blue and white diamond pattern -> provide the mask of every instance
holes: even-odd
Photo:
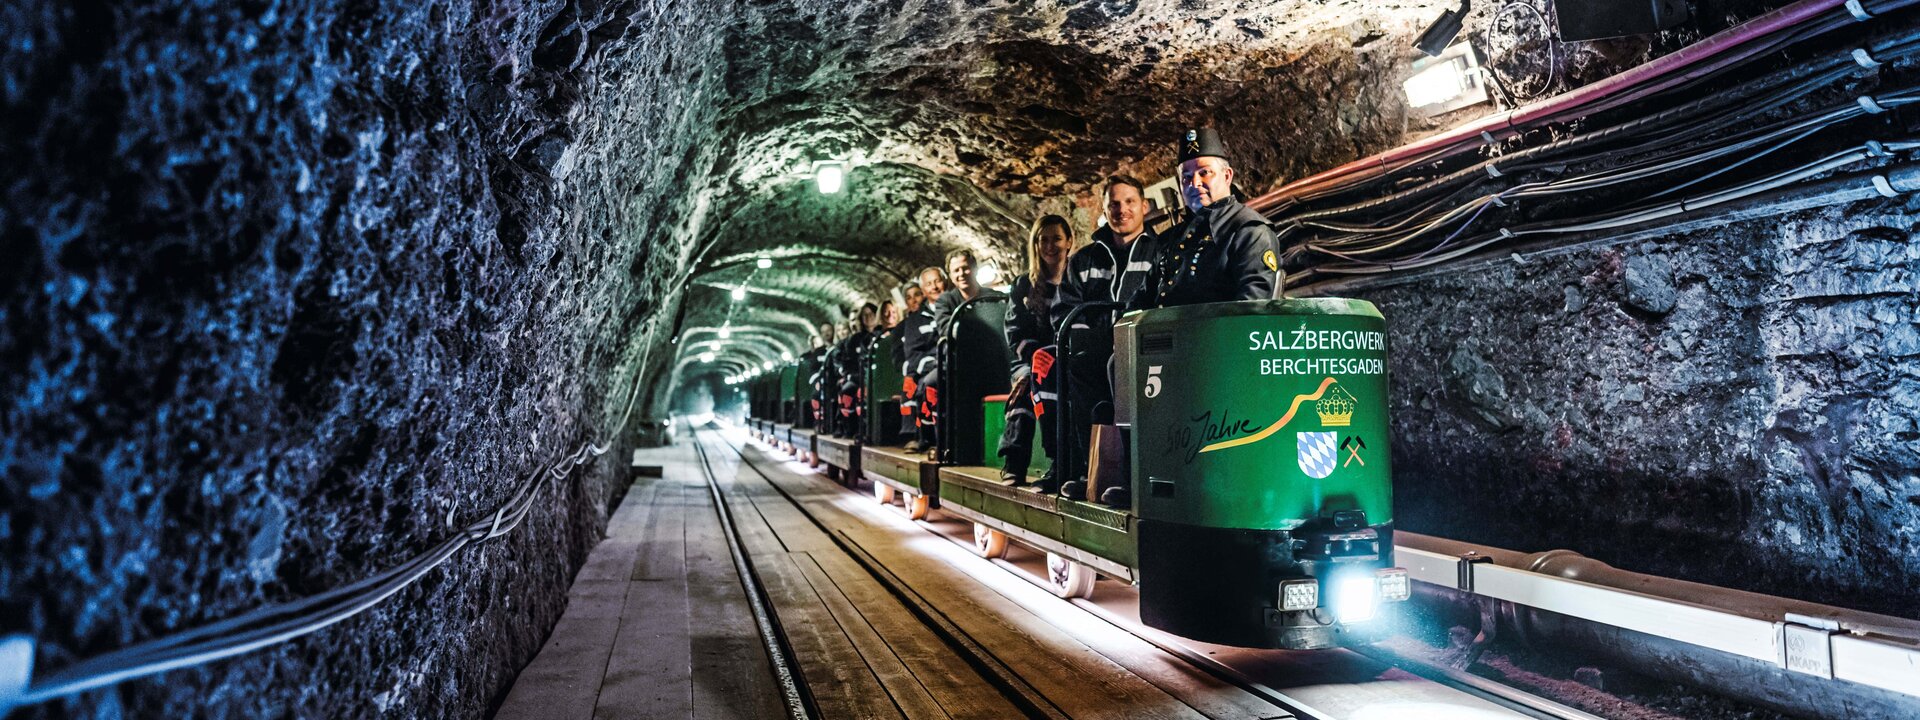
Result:
[[[1336,432],[1297,432],[1298,462],[1302,471],[1311,478],[1320,479],[1328,477],[1336,467]]]

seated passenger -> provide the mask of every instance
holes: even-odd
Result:
[[[1028,240],[1026,272],[1013,281],[1006,313],[1005,334],[1012,357],[1012,388],[1006,404],[1005,429],[1000,440],[999,453],[1004,459],[1002,480],[1025,486],[1031,461],[1034,426],[1038,424],[1044,452],[1050,458],[1055,458],[1057,400],[1054,361],[1056,353],[1052,315],[1063,298],[1061,290],[1072,233],[1070,222],[1058,215],[1046,215],[1039,220]],[[1051,465],[1035,485],[1041,492],[1054,493],[1059,485],[1055,467]]]
[[[821,323],[815,340],[818,344],[805,357],[813,371],[805,381],[810,390],[809,397],[809,408],[807,414],[808,426],[818,430],[824,428],[827,421],[828,398],[826,392],[827,356],[837,338],[836,327],[831,323]]]
[[[1192,216],[1163,235],[1164,245],[1150,276],[1149,285],[1134,298],[1133,308],[1153,308],[1241,300],[1269,299],[1275,296],[1276,278],[1279,267],[1275,235],[1268,220],[1232,196],[1234,173],[1227,159],[1227,150],[1215,131],[1205,128],[1189,131],[1178,147],[1180,184]]]
[[[839,437],[853,437],[859,433],[859,425],[864,416],[863,363],[877,320],[878,309],[873,303],[865,303],[849,322],[848,336],[837,346],[833,363],[837,382],[839,418],[835,427],[835,435]]]
[[[966,302],[983,297],[1005,297],[1001,293],[981,286],[975,276],[977,262],[971,250],[961,249],[949,253],[946,259],[946,273],[954,287],[939,295],[934,305],[933,313],[938,334],[948,334],[953,314]],[[940,416],[939,395],[942,385],[937,368],[922,384],[923,401],[920,407],[923,427],[934,428],[936,434]]]
[[[934,427],[922,417],[926,389],[937,367],[936,349],[938,334],[933,310],[934,300],[947,290],[945,274],[939,268],[928,266],[919,273],[917,287],[921,300],[916,307],[911,307],[905,320],[901,343],[903,384],[906,400],[903,404],[902,432],[911,436],[905,447],[910,453],[930,450],[935,446]],[[907,296],[911,305],[917,294],[910,289]]]
[[[1064,384],[1062,410],[1071,429],[1065,440],[1071,443],[1068,466],[1060,470],[1062,496],[1085,501],[1087,467],[1091,457],[1091,426],[1112,424],[1112,389],[1108,375],[1112,354],[1112,323],[1118,312],[1082,312],[1069,328],[1060,327],[1073,307],[1096,302],[1126,304],[1144,286],[1161,248],[1161,240],[1145,222],[1150,209],[1141,182],[1125,175],[1109,177],[1104,194],[1106,225],[1093,233],[1093,241],[1072,254],[1061,290],[1063,300],[1055,306],[1053,323],[1060,333],[1073,332],[1069,345],[1073,356],[1064,360],[1057,388]]]

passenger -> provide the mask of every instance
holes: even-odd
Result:
[[[837,328],[831,323],[821,323],[816,340],[819,344],[806,357],[814,371],[806,381],[811,389],[809,426],[817,430],[824,429],[827,421],[827,409],[829,405],[828,386],[826,382],[828,371],[827,356],[837,339]]]
[[[1000,441],[999,452],[1004,459],[1002,479],[1020,487],[1026,485],[1031,461],[1034,425],[1038,423],[1044,453],[1055,459],[1057,398],[1053,359],[1056,353],[1052,315],[1063,298],[1061,288],[1072,243],[1072,227],[1066,219],[1058,215],[1046,215],[1039,220],[1028,240],[1026,271],[1013,282],[1006,314],[1005,334],[1012,357],[1012,388],[1006,405],[1005,428]],[[1052,464],[1035,485],[1043,493],[1057,492],[1059,484],[1056,468]]]
[[[946,274],[954,287],[939,295],[934,305],[934,318],[943,333],[952,313],[963,303],[982,297],[1006,297],[1002,293],[980,285],[975,275],[978,263],[973,252],[964,248],[949,253],[946,259]]]
[[[961,249],[949,253],[946,259],[946,271],[953,288],[937,296],[933,313],[938,332],[943,335],[949,332],[954,313],[965,303],[980,298],[1004,297],[1003,293],[981,286],[976,276],[977,260],[971,250]],[[920,407],[922,426],[937,429],[940,418],[940,392],[943,387],[937,368],[922,385],[923,401]]]
[[[840,437],[851,437],[860,433],[865,404],[863,360],[877,324],[878,308],[872,303],[864,303],[849,323],[849,336],[840,343],[836,352],[835,373],[838,380],[839,421],[835,434]]]
[[[934,426],[923,419],[921,414],[929,381],[937,369],[936,351],[938,335],[932,301],[947,290],[946,277],[941,269],[929,266],[920,271],[917,282],[923,300],[907,317],[902,335],[904,388],[909,408],[903,413],[903,430],[914,437],[905,446],[910,453],[932,450],[935,445]]]
[[[1059,329],[1072,309],[1088,302],[1127,303],[1144,287],[1161,248],[1161,239],[1145,224],[1149,208],[1141,182],[1126,175],[1109,177],[1104,191],[1105,226],[1094,232],[1091,243],[1072,254],[1061,290],[1063,300],[1054,307],[1053,325]],[[1072,327],[1061,331],[1074,333],[1069,343],[1074,354],[1064,362],[1065,398],[1063,410],[1070,428],[1067,440],[1071,442],[1070,467],[1060,469],[1059,476],[1068,480],[1060,486],[1063,497],[1086,501],[1086,467],[1091,457],[1091,426],[1112,424],[1112,391],[1107,370],[1112,356],[1112,323],[1118,312],[1082,313]]]
[[[1178,147],[1180,181],[1184,200],[1192,214],[1187,220],[1169,230],[1147,287],[1131,303],[1141,309],[1241,300],[1268,299],[1275,295],[1276,276],[1279,268],[1275,238],[1270,222],[1261,214],[1245,206],[1231,194],[1234,174],[1223,142],[1212,128],[1189,130]]]

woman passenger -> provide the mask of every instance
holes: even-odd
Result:
[[[1057,404],[1056,383],[1051,372],[1055,350],[1055,330],[1050,323],[1052,307],[1060,301],[1060,286],[1065,274],[1067,258],[1073,244],[1071,224],[1059,215],[1046,215],[1037,222],[1027,241],[1027,270],[1012,283],[1005,326],[1007,342],[1012,353],[1013,389],[1007,400],[1006,427],[998,450],[1004,459],[1002,479],[1017,485],[1027,485],[1027,471],[1031,464],[1033,427],[1039,424],[1043,450],[1049,458],[1054,457]],[[1060,481],[1051,466],[1034,485],[1043,493],[1057,492]]]

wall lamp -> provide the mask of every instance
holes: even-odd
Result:
[[[1413,74],[1402,84],[1409,106],[1422,115],[1433,116],[1488,101],[1489,97],[1483,71],[1471,43],[1462,43],[1447,49],[1436,57],[1417,60],[1413,65]]]

